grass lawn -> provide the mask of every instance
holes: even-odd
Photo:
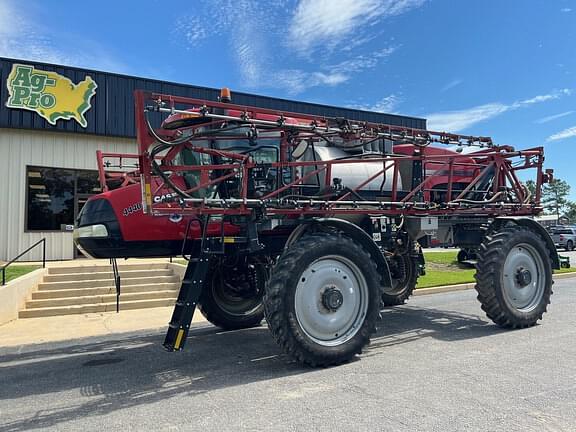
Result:
[[[426,264],[426,275],[419,278],[417,288],[425,288],[448,285],[468,283],[475,283],[474,279],[475,269],[458,263],[456,258],[458,250],[449,250],[445,252],[424,252]],[[558,270],[554,270],[554,274],[563,273],[576,272],[576,267],[564,268]],[[173,262],[186,265],[187,261],[180,259],[174,259]]]
[[[417,288],[425,288],[446,285],[467,283],[471,283],[475,282],[474,275],[476,270],[460,264],[456,260],[457,250],[443,252],[424,252],[426,264],[426,275],[419,278]],[[559,270],[555,270],[554,273],[562,273],[575,272],[576,268],[563,268]]]
[[[17,265],[10,265],[6,270],[6,282],[10,281],[26,274],[41,267],[39,266]],[[1,279],[1,273],[0,276]]]

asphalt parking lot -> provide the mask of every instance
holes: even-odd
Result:
[[[358,360],[338,367],[323,369],[302,368],[281,355],[264,326],[249,330],[225,333],[206,325],[193,330],[186,351],[179,353],[166,353],[161,348],[163,333],[137,333],[118,338],[89,339],[72,346],[62,343],[0,349],[0,432],[39,429],[66,431],[115,430],[201,430],[348,431],[352,430],[419,431],[573,431],[576,427],[576,330],[574,326],[576,295],[573,278],[556,282],[553,304],[541,325],[520,331],[504,331],[491,324],[483,315],[472,290],[413,298],[406,306],[386,310],[372,345]]]

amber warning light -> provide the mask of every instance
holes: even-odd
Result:
[[[231,102],[231,93],[229,88],[225,87],[223,87],[220,92],[220,101],[223,102]]]

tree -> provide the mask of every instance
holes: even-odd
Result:
[[[571,224],[572,224],[576,223],[576,203],[569,201],[567,204],[567,209],[563,215],[563,216],[567,218]]]
[[[530,193],[531,196],[534,196],[536,191],[536,185],[535,181],[531,180],[527,180],[524,184]]]
[[[556,178],[550,183],[546,183],[543,188],[542,195],[542,205],[544,206],[546,214],[555,214],[558,218],[563,214],[568,211],[570,202],[568,199],[570,192],[570,186],[566,181]]]

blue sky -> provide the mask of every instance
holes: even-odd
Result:
[[[572,166],[576,145],[576,0],[241,0],[106,1],[93,2],[0,0],[0,56],[12,57],[72,65],[211,87],[228,86],[235,90],[341,106],[427,117],[431,129],[492,136],[498,142],[522,147],[546,145],[547,165],[573,185],[572,197],[576,199],[576,170]]]

